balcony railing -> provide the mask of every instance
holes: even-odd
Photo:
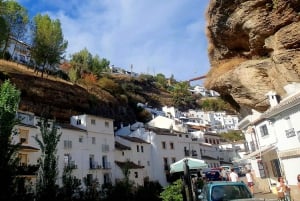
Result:
[[[184,156],[190,156],[190,151],[188,150],[184,150]]]
[[[103,169],[111,169],[111,165],[110,162],[104,162],[103,165]]]
[[[90,169],[101,169],[102,168],[100,164],[98,162],[94,161],[90,163]]]
[[[77,169],[78,168],[76,163],[74,162],[76,161],[70,161],[64,165],[66,166],[64,167],[67,167],[71,169]]]
[[[17,167],[17,175],[36,175],[39,168],[39,165],[21,165]]]
[[[290,128],[292,129],[285,130],[286,136],[288,138],[295,136],[296,136],[296,134],[294,128]]]
[[[192,150],[192,156],[197,156],[198,155],[196,150]]]

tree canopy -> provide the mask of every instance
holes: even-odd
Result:
[[[3,56],[8,46],[8,42],[10,37],[19,40],[24,38],[27,32],[27,26],[29,22],[29,19],[27,9],[22,6],[17,2],[12,0],[7,0],[9,1],[5,1],[1,2],[0,6],[1,10],[0,15],[1,31],[0,36],[0,40],[4,41]]]
[[[75,81],[81,77],[83,73],[92,73],[97,76],[99,77],[103,71],[107,71],[110,62],[106,59],[105,58],[101,59],[98,55],[93,56],[88,50],[89,49],[85,48],[84,49],[71,55],[71,59],[70,62],[72,67],[70,71],[71,76]]]
[[[15,192],[14,181],[15,183],[16,170],[18,159],[16,155],[19,147],[18,144],[15,145],[11,143],[11,139],[14,134],[17,134],[13,129],[17,122],[15,116],[17,110],[19,105],[20,99],[20,91],[15,88],[9,81],[5,81],[0,88],[0,159],[1,157],[0,164],[0,181],[1,179],[0,186],[1,189],[0,194],[0,200],[14,200],[13,196],[14,196]]]
[[[42,76],[45,69],[46,64],[50,66],[54,64],[58,64],[63,57],[63,53],[64,55],[68,43],[64,39],[59,19],[53,20],[48,15],[44,15],[39,14],[34,17],[33,40],[32,50],[31,53],[37,65],[42,65]]]

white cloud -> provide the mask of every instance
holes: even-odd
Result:
[[[133,70],[137,72],[152,73],[162,73],[168,76],[174,75],[177,80],[185,80],[201,75],[206,74],[209,68],[206,45],[205,30],[205,11],[209,0],[166,0],[162,1],[144,0],[117,0],[113,1],[109,0],[97,0],[81,1],[77,0],[67,1],[56,0],[48,1],[42,0],[39,5],[34,5],[41,8],[40,13],[46,12],[50,13],[51,17],[60,19],[65,37],[69,41],[68,54],[76,52],[86,47],[93,54],[97,54],[101,57],[110,60],[111,64],[128,69],[133,63]],[[28,5],[28,0],[23,0],[24,4]],[[33,0],[31,0],[32,4],[37,3]]]

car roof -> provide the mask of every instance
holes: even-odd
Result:
[[[245,185],[245,183],[241,181],[239,182],[225,181],[211,181],[206,184],[208,185],[218,186],[229,185]]]

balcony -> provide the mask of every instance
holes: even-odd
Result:
[[[108,163],[107,161],[103,163],[103,169],[111,169],[111,165],[109,161]]]
[[[188,150],[184,150],[184,156],[190,156],[190,151]]]
[[[65,167],[72,169],[77,169],[78,168],[76,163],[74,162],[76,161],[69,161],[66,165],[65,163]]]
[[[99,163],[95,161],[91,161],[93,162],[90,162],[90,169],[101,169],[102,168],[100,164],[99,166]]]
[[[296,136],[296,134],[294,128],[290,128],[292,129],[285,130],[286,136],[288,138],[295,136]]]
[[[197,156],[198,155],[196,150],[192,150],[192,156]]]
[[[36,175],[39,168],[39,165],[21,165],[17,167],[17,175],[28,175],[28,176],[32,175]]]

